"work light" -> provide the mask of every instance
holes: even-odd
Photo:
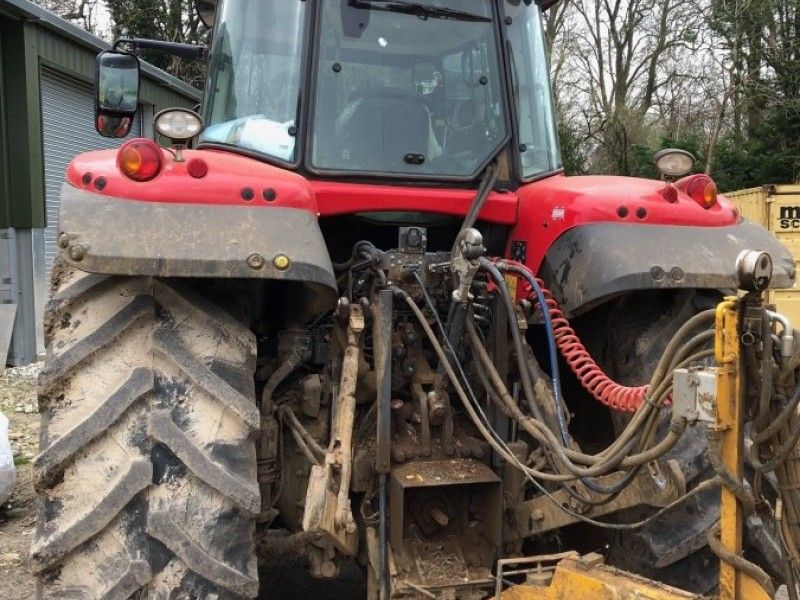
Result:
[[[665,149],[654,155],[654,162],[656,167],[661,175],[666,178],[673,179],[679,178],[689,174],[694,166],[695,158],[690,152],[679,149]]]
[[[161,111],[154,117],[154,127],[156,131],[176,144],[183,144],[201,132],[202,126],[202,119],[194,112],[190,110],[181,108],[172,108]]]

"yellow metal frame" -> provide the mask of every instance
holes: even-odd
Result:
[[[739,383],[740,363],[737,302],[733,299],[728,298],[718,306],[716,316],[715,355],[719,366],[717,373],[717,420],[714,426],[722,435],[722,456],[725,464],[737,480],[741,478],[742,470],[742,443],[739,437],[743,427],[742,389]],[[742,528],[743,520],[738,500],[728,489],[722,486],[720,513],[721,519],[721,543],[729,550],[738,554],[742,549]],[[736,570],[733,566],[723,562],[720,566],[720,600],[736,600],[738,587]]]
[[[743,477],[744,405],[739,324],[739,302],[734,298],[727,298],[718,306],[716,315],[715,354],[719,366],[717,370],[717,420],[713,426],[722,434],[722,461],[739,482]],[[721,494],[720,519],[720,541],[725,548],[735,554],[742,554],[743,511],[740,502],[732,492],[723,486]],[[720,561],[719,600],[772,600],[759,584],[749,576],[737,570],[731,564]]]
[[[503,600],[588,600],[603,599],[626,600],[683,600],[701,597],[602,564],[602,557],[591,554],[591,558],[574,556],[561,560],[555,568],[552,581],[548,586],[521,585],[508,589],[499,596]],[[723,462],[739,481],[743,474],[744,405],[739,326],[739,301],[735,298],[727,298],[716,308],[715,353],[718,364],[717,372],[717,419],[712,426],[721,433]],[[719,600],[772,600],[757,582],[728,563],[721,562],[719,578]],[[723,486],[721,494],[720,539],[725,548],[736,555],[742,553],[743,509],[735,495]],[[526,564],[535,563],[535,559],[523,559]]]

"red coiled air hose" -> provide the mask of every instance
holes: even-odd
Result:
[[[631,412],[636,411],[645,399],[648,386],[628,387],[617,383],[607,376],[591,356],[571,326],[550,290],[546,288],[541,280],[537,278],[537,282],[542,287],[553,326],[556,344],[564,359],[583,386],[596,399],[605,405],[616,410]]]
[[[554,337],[558,348],[563,357],[582,385],[596,400],[613,409],[628,412],[635,412],[643,402],[649,386],[629,387],[617,383],[607,376],[591,356],[568,321],[557,301],[541,279],[536,277],[536,281],[542,289],[552,323]],[[525,270],[535,277],[528,267],[516,261],[504,260],[504,262]],[[532,289],[526,289],[526,296],[532,301],[539,311],[538,301]],[[525,288],[531,287],[525,282]]]

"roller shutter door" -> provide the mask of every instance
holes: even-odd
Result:
[[[59,196],[67,166],[74,156],[83,152],[117,147],[125,141],[101,137],[93,127],[94,113],[93,91],[91,87],[44,68],[41,73],[41,95],[47,226],[44,232],[45,246],[46,275],[48,284],[52,262],[57,252],[57,229],[59,205]],[[141,123],[138,117],[127,139],[140,136]]]

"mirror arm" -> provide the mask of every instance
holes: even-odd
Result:
[[[561,0],[536,0],[537,5],[538,4],[542,11],[546,11],[559,2]]]
[[[119,50],[119,45],[130,45],[137,49],[149,49],[156,50],[182,58],[193,60],[206,60],[208,56],[208,50],[206,46],[165,41],[140,38],[123,38],[116,41],[113,46],[113,50]]]

